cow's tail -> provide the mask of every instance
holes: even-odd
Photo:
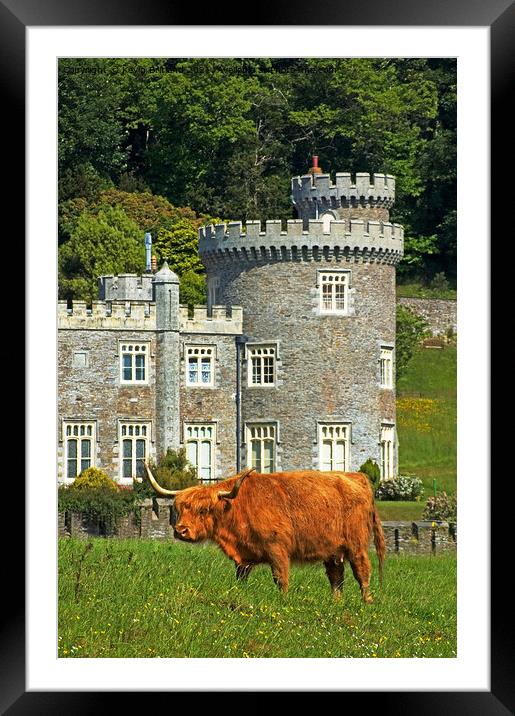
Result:
[[[381,586],[383,582],[383,569],[386,552],[386,545],[382,525],[376,506],[374,503],[372,516],[373,522],[373,536],[375,548],[379,563],[379,577]]]

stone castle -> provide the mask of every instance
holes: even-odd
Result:
[[[356,470],[370,457],[380,465],[382,479],[394,478],[397,472],[397,445],[395,421],[395,267],[403,254],[403,228],[389,222],[389,210],[395,199],[395,177],[386,174],[337,173],[334,182],[318,168],[316,160],[307,175],[292,178],[292,199],[298,218],[288,221],[285,231],[280,221],[267,221],[264,230],[259,220],[202,227],[199,233],[199,252],[207,274],[208,306],[195,306],[193,312],[179,303],[179,279],[166,264],[158,271],[137,275],[102,276],[99,280],[99,300],[91,304],[58,302],[58,481],[67,484],[89,465],[100,467],[121,484],[132,484],[133,477],[140,475],[146,458],[156,459],[168,449],[184,447],[201,481],[219,480],[247,465],[264,472],[304,469]]]

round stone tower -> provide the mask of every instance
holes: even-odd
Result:
[[[267,470],[330,469],[357,470],[369,457],[381,465],[383,479],[396,476],[397,452],[395,422],[395,267],[403,254],[403,227],[389,222],[389,209],[394,202],[395,180],[391,175],[337,173],[333,184],[329,175],[314,171],[292,179],[292,200],[300,218],[288,221],[284,231],[280,221],[267,221],[264,230],[259,221],[235,222],[201,228],[198,249],[207,272],[209,303],[243,306],[243,328],[247,341],[241,369],[241,447],[245,464]]]

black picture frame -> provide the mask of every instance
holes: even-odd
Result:
[[[29,26],[135,25],[146,26],[227,25],[436,26],[489,26],[491,39],[491,170],[495,181],[491,194],[492,234],[500,241],[495,250],[492,242],[491,269],[497,280],[491,282],[491,318],[503,314],[505,303],[501,287],[509,284],[509,254],[514,242],[506,233],[505,217],[509,220],[509,180],[506,176],[506,192],[499,190],[513,140],[509,102],[515,74],[515,2],[505,0],[477,1],[453,0],[425,3],[418,0],[370,1],[365,4],[327,1],[316,9],[307,1],[251,7],[251,17],[239,16],[232,7],[226,14],[218,4],[202,8],[202,23],[197,23],[199,9],[185,4],[178,6],[163,2],[128,0],[111,0],[108,4],[93,0],[68,3],[63,0],[0,0],[0,40],[1,72],[5,111],[1,113],[5,127],[1,136],[18,149],[10,161],[7,204],[11,218],[17,208],[17,236],[21,235],[20,217],[24,216],[23,196],[25,159],[25,29]],[[339,696],[342,708],[351,708],[353,700],[363,708],[399,714],[456,714],[500,716],[514,712],[514,651],[510,627],[513,608],[509,579],[512,564],[510,502],[504,496],[512,481],[511,475],[494,470],[492,461],[491,499],[491,691],[421,692],[347,692]],[[24,714],[104,713],[122,709],[120,692],[27,692],[25,685],[25,616],[24,569],[25,547],[23,531],[19,522],[5,532],[3,553],[4,603],[1,638],[0,711],[13,716]],[[514,353],[491,341],[491,375],[509,375],[513,373]],[[174,709],[179,693],[128,693],[133,709],[150,697],[154,709],[158,698],[166,708]],[[507,419],[502,426],[498,420],[490,441],[491,455],[507,455],[509,443]],[[235,707],[257,709],[266,700],[267,692],[254,694],[244,707],[241,697],[235,700]],[[503,386],[503,404],[492,388],[491,408],[493,416],[503,409],[509,389]],[[200,692],[195,695],[195,709],[203,709],[213,695]],[[22,514],[23,488],[17,484],[16,499],[19,520]],[[16,264],[20,267],[22,246],[16,245]],[[305,692],[301,698],[311,704],[311,694]],[[22,311],[17,299],[17,316]]]

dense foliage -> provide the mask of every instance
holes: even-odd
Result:
[[[99,522],[105,530],[106,534],[112,534],[119,519],[133,513],[138,517],[139,512],[138,507],[139,502],[132,490],[122,490],[112,491],[105,488],[94,488],[82,490],[74,490],[66,486],[61,486],[58,490],[58,510],[62,513],[77,513],[94,522]]]
[[[176,490],[200,484],[197,475],[195,468],[188,462],[186,455],[186,450],[182,448],[175,450],[168,448],[167,452],[159,457],[157,463],[150,461],[149,464],[152,473],[159,484],[164,488],[170,490]],[[134,489],[141,498],[148,497],[157,497],[156,493],[145,474],[143,482],[139,483],[135,483]]]
[[[137,513],[138,496],[130,490],[123,490],[103,471],[94,467],[90,467],[77,476],[71,485],[60,486],[58,490],[58,510],[62,513],[79,513],[88,519],[100,523],[108,534],[114,531],[117,521],[131,512]]]
[[[202,272],[196,249],[197,226],[219,216],[225,219],[291,218],[290,176],[305,173],[315,152],[324,171],[387,172],[397,176],[396,203],[390,218],[405,225],[405,257],[397,273],[403,281],[414,277],[427,283],[439,272],[454,286],[456,269],[456,61],[452,59],[322,58],[179,59],[68,58],[59,61],[59,186],[60,296],[90,300],[99,272],[140,271],[143,263],[143,231],[152,231],[156,255],[181,276],[188,273],[188,301],[197,302],[203,299]]]
[[[406,307],[398,304],[396,308],[396,346],[395,353],[396,375],[397,379],[404,375],[409,362],[421,340],[428,328],[428,324],[426,320]]]
[[[70,486],[71,492],[82,491],[92,489],[104,489],[110,492],[118,492],[118,485],[101,469],[94,467],[89,467],[81,472]]]
[[[375,461],[369,458],[360,466],[359,471],[367,475],[371,483],[374,488],[378,486],[380,479],[380,470],[379,465]]]
[[[423,492],[422,482],[419,478],[399,475],[395,480],[383,480],[376,491],[375,495],[377,500],[398,501],[410,501],[419,499]]]
[[[457,520],[457,499],[456,495],[448,495],[445,491],[437,494],[434,496],[430,496],[427,500],[425,509],[422,516],[423,520],[445,521],[456,524]]]
[[[140,515],[139,506],[148,497],[156,497],[156,493],[148,480],[134,481],[132,487],[121,487],[116,483],[101,469],[91,467],[83,471],[70,485],[58,487],[58,512],[71,512],[80,513],[92,520],[101,522],[108,533],[113,531],[119,518],[133,512],[138,520]],[[160,485],[166,489],[180,489],[199,484],[195,469],[187,460],[185,449],[174,450],[168,449],[167,453],[159,458],[157,464],[150,464],[153,473]]]

